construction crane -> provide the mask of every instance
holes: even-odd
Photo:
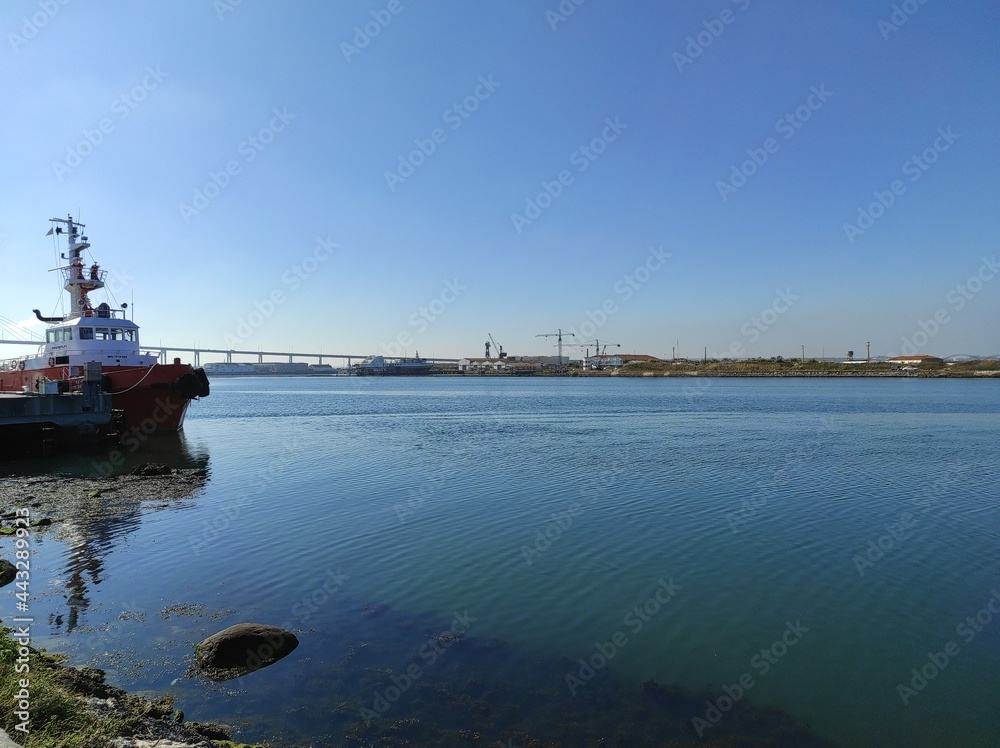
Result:
[[[585,359],[589,358],[589,348],[592,344],[595,349],[594,358],[606,356],[606,349],[608,345],[619,347],[621,347],[620,344],[604,341],[603,346],[599,338],[579,344],[573,344],[579,347],[586,347],[587,351]],[[595,368],[602,368],[595,365]]]
[[[504,359],[507,357],[507,353],[503,349],[502,345],[501,345],[494,339],[492,335],[488,333],[489,340],[486,344],[487,352],[487,357],[489,357],[490,340],[497,351],[498,359]]]
[[[563,363],[563,357],[562,353],[563,349],[563,337],[564,331],[558,327],[557,331],[544,334],[537,334],[536,337],[549,337],[556,336],[558,340],[558,352],[559,366],[561,367]],[[575,337],[575,333],[571,332],[567,332],[564,334]]]

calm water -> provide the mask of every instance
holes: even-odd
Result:
[[[525,734],[577,746],[601,733],[613,744],[711,743],[729,735],[786,735],[773,744],[865,746],[994,746],[1000,744],[1000,616],[987,608],[1000,580],[997,436],[1000,431],[1000,387],[996,381],[728,379],[255,379],[216,379],[210,399],[193,405],[182,440],[152,440],[133,460],[208,467],[205,487],[182,500],[153,502],[95,523],[68,518],[35,540],[33,611],[40,643],[107,671],[118,686],[172,693],[189,719],[212,719],[242,726],[237,737],[300,745],[430,743],[464,729],[480,733],[479,745],[515,744]],[[300,647],[285,660],[249,676],[217,685],[187,673],[194,642],[244,619],[282,625],[299,632]],[[459,614],[469,633],[453,646],[440,637]],[[378,710],[378,696],[398,697],[366,728],[360,709]],[[88,473],[93,457],[42,466]],[[723,688],[740,698],[736,709],[713,714],[705,702],[728,708]],[[3,589],[0,600],[5,617],[13,609],[13,589]],[[792,737],[792,724],[810,727],[815,737]],[[692,717],[719,722],[697,734]],[[912,683],[914,667],[934,677]]]

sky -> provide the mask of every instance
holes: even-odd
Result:
[[[361,355],[481,356],[489,333],[512,355],[555,355],[556,338],[538,336],[563,329],[569,356],[602,348],[665,357],[834,357],[871,348],[871,354],[1000,354],[1000,218],[997,175],[1000,171],[1000,6],[993,0],[805,3],[788,0],[458,2],[445,0],[184,0],[160,1],[7,0],[0,7],[0,253],[6,273],[0,320],[29,324],[32,308],[59,314],[62,299],[48,219],[70,214],[86,223],[93,258],[110,272],[113,302],[128,304],[146,345]]]

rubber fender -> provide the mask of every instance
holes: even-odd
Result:
[[[201,388],[198,397],[207,397],[210,393],[210,384],[206,373],[203,368],[200,367],[193,370],[201,384]]]

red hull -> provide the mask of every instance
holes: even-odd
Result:
[[[187,408],[190,400],[176,390],[175,383],[186,374],[194,375],[194,369],[189,364],[163,364],[150,367],[105,367],[101,374],[106,377],[104,389],[112,394],[112,408],[124,411],[126,425],[129,429],[138,428],[148,435],[158,431],[176,431],[182,427]],[[42,369],[0,372],[0,391],[21,391],[24,386],[35,392],[36,380],[43,378],[58,381],[68,380],[71,375],[70,367],[51,367]]]

